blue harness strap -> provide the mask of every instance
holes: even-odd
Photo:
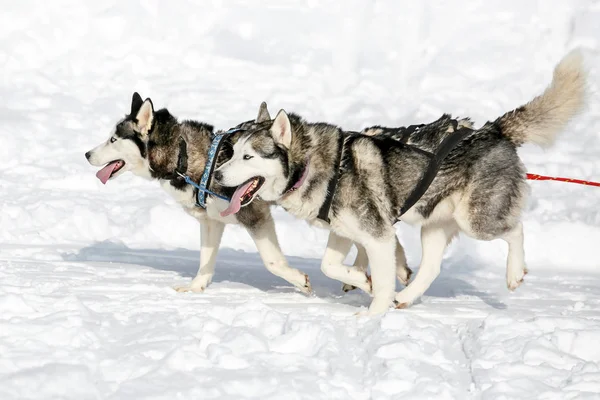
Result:
[[[207,195],[209,195],[222,199],[226,201],[230,201],[230,198],[216,193],[208,189],[211,182],[212,177],[216,164],[216,160],[224,137],[240,130],[241,129],[235,128],[224,132],[215,134],[212,141],[207,155],[207,159],[204,171],[199,184],[195,183],[189,176],[177,172],[185,181],[187,183],[191,185],[197,189],[196,206],[203,208],[206,208],[206,201]]]

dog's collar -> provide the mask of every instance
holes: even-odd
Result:
[[[308,174],[309,167],[309,163],[310,159],[307,159],[307,161],[302,173],[292,186],[285,190],[283,196],[287,195],[295,191],[300,188],[306,179]]]
[[[199,184],[195,182],[186,174],[187,168],[187,143],[181,137],[180,148],[180,153],[178,159],[178,166],[174,173],[184,179],[185,182],[197,189],[196,198],[196,207],[206,208],[206,198],[208,194],[226,201],[230,201],[230,198],[214,192],[208,189],[212,179],[212,175],[215,169],[217,156],[221,147],[223,138],[242,129],[234,128],[222,133],[216,133],[213,137],[208,153],[204,171]]]
[[[178,163],[173,175],[177,176],[186,173],[188,168],[188,162],[187,143],[182,136],[180,139],[180,144],[179,142],[180,149],[178,157]]]
[[[187,143],[182,136],[180,137],[178,158],[177,165],[175,169],[172,173],[169,173],[161,175],[160,179],[167,180],[173,180],[177,179],[182,176],[187,172],[188,164]]]
[[[329,181],[327,188],[327,194],[319,210],[317,218],[327,223],[330,223],[329,214],[334,195],[336,190],[339,179],[341,166],[342,154],[345,142],[345,138],[343,134],[340,134],[339,138],[336,161],[335,164],[335,170],[334,174]],[[302,186],[307,177],[309,168],[309,163],[310,159],[308,159],[301,176],[291,187],[284,192],[283,197],[295,191]]]

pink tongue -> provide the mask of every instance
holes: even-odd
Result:
[[[120,161],[113,161],[100,170],[96,173],[96,177],[104,184],[108,181],[113,171],[117,168]]]
[[[237,213],[241,207],[241,197],[252,184],[253,180],[245,184],[238,187],[233,194],[230,202],[228,207],[223,211],[219,214],[224,217]]]

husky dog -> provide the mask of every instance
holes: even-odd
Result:
[[[425,151],[432,151],[450,134],[456,130],[464,127],[473,128],[473,125],[469,118],[457,119],[453,119],[449,114],[444,114],[441,118],[431,123],[392,128],[380,126],[375,126],[363,129],[360,133],[365,135],[372,136],[384,137],[400,141],[409,145],[413,145]],[[399,241],[396,242],[396,275],[400,283],[406,287],[412,274],[412,270],[408,267],[405,253],[403,248]],[[365,273],[366,276],[370,283],[370,278],[367,272],[369,261],[365,248],[358,243],[354,243],[357,249],[357,254],[354,262],[353,267]],[[259,122],[246,122],[234,127],[241,129],[250,131],[256,127],[267,119],[271,120],[266,101],[260,105],[259,114],[267,116]],[[342,286],[342,291],[347,292],[356,289],[356,287],[345,283]]]
[[[95,174],[104,183],[128,171],[145,178],[158,180],[164,190],[173,196],[185,211],[201,223],[201,244],[199,272],[189,285],[178,287],[178,291],[201,292],[209,285],[214,274],[216,256],[224,229],[225,224],[238,223],[245,227],[254,241],[266,268],[272,273],[284,279],[304,293],[311,293],[311,286],[307,275],[289,266],[279,246],[269,206],[264,200],[254,201],[241,209],[236,215],[222,217],[219,213],[228,207],[227,201],[207,196],[206,209],[196,206],[196,190],[174,171],[179,168],[195,182],[199,182],[204,171],[213,134],[213,126],[194,121],[179,121],[165,109],[155,111],[151,99],[143,101],[139,93],[133,93],[130,113],[118,123],[108,140],[86,153],[89,164],[103,167]],[[241,133],[229,134],[217,157],[216,164],[220,165],[232,155],[232,145]],[[217,193],[230,196],[235,190],[221,187],[213,181],[210,189]],[[258,122],[271,120],[264,106],[257,117]],[[250,200],[250,191],[242,203]]]
[[[461,139],[443,160],[430,186],[414,205],[407,210],[403,209],[408,198],[428,167],[430,158],[422,151],[385,135],[367,135],[379,132],[377,127],[360,134],[346,132],[336,126],[324,123],[308,123],[298,116],[281,110],[273,121],[267,121],[242,134],[235,144],[232,158],[216,171],[215,177],[221,185],[236,187],[232,202],[245,194],[276,202],[296,217],[329,227],[331,232],[321,267],[327,276],[372,293],[373,297],[368,314],[383,313],[394,301],[398,308],[407,307],[423,294],[438,275],[444,250],[450,241],[460,232],[481,240],[502,239],[508,243],[507,284],[510,290],[518,287],[526,274],[521,217],[528,193],[525,170],[516,149],[526,142],[549,147],[556,136],[584,106],[585,76],[581,54],[575,51],[564,58],[555,69],[552,82],[542,95],[476,130],[461,126]],[[395,295],[395,264],[396,240],[394,224],[398,219],[421,226],[422,258],[417,277],[404,289]],[[343,265],[343,260],[353,241],[364,246],[370,261],[372,284],[363,272]],[[319,211],[331,201],[326,218]]]
[[[360,133],[364,135],[390,138],[415,147],[425,151],[433,152],[442,142],[447,137],[452,134],[458,129],[467,128],[472,129],[473,125],[469,118],[457,119],[453,119],[449,114],[445,114],[440,118],[432,123],[426,124],[413,125],[406,127],[391,128],[379,126],[375,126],[363,129]],[[401,244],[397,241],[396,256],[396,271],[397,277],[401,284],[407,285],[412,272],[407,265],[406,257]],[[365,248],[358,244],[355,244],[357,248],[357,255],[353,266],[366,273],[368,264],[368,259]],[[342,290],[346,292],[355,289],[354,286],[343,284]]]
[[[454,133],[458,129],[465,128],[473,128],[473,124],[469,118],[455,119],[445,113],[441,118],[431,123],[392,128],[379,126],[375,126],[363,129],[360,133],[365,135],[383,137],[393,139],[418,148],[425,151],[434,151],[441,143],[445,138]],[[398,241],[396,247],[396,273],[398,280],[402,285],[406,286],[412,274],[412,270],[407,266],[407,262],[404,250]],[[357,253],[353,266],[366,274],[368,265],[368,257],[363,246],[355,242]],[[357,288],[347,284],[342,284],[342,291],[347,292]],[[267,107],[263,101],[261,108]]]

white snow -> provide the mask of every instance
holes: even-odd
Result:
[[[555,182],[534,182],[524,221],[529,274],[524,285],[512,294],[505,287],[506,244],[477,242],[463,237],[448,249],[440,277],[419,303],[406,310],[394,310],[379,318],[358,318],[353,315],[370,301],[361,293],[342,295],[339,283],[326,279],[318,269],[328,235],[275,209],[279,237],[292,265],[309,273],[316,295],[305,297],[265,270],[248,235],[238,227],[227,227],[213,285],[203,294],[176,293],[172,287],[190,280],[198,264],[199,227],[155,184],[127,174],[103,187],[82,154],[106,138],[114,123],[127,111],[133,90],[182,118],[195,118],[224,129],[255,116],[260,102],[266,99],[273,113],[282,108],[299,112],[309,120],[327,120],[355,130],[371,124],[403,125],[436,119],[443,112],[472,117],[479,125],[533,98],[549,83],[553,66],[571,47],[582,46],[589,71],[590,93],[588,110],[571,125],[554,148],[544,151],[526,145],[520,152],[530,172],[600,181],[600,99],[597,93],[600,74],[600,2],[589,0],[555,2],[530,0],[322,2],[312,0],[203,2],[32,0],[6,3],[0,14],[0,257],[0,399],[600,399],[600,189]],[[398,234],[407,251],[410,267],[417,267],[421,253],[418,230],[399,223]]]

